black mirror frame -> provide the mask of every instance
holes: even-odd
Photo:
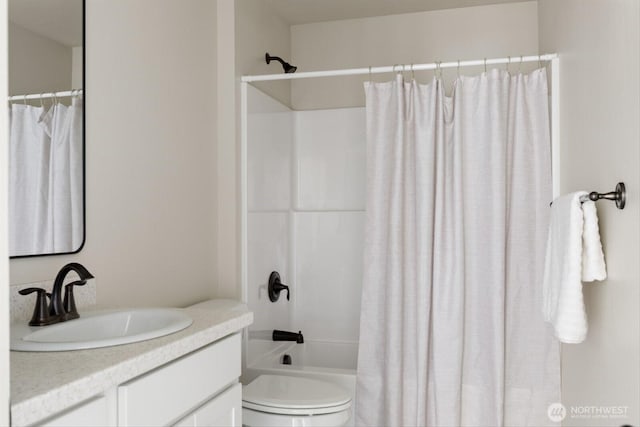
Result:
[[[82,230],[83,234],[81,244],[76,250],[68,252],[61,252],[37,254],[10,256],[9,259],[17,259],[50,256],[67,255],[79,253],[84,247],[86,240],[87,233],[86,220],[86,98],[86,24],[86,0],[82,0],[82,37],[83,41],[82,48],[82,68],[83,72],[82,79],[83,108],[82,123],[82,182],[83,186],[82,197],[82,213],[83,223]]]

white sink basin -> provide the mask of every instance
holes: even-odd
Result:
[[[101,311],[82,313],[80,318],[44,327],[30,327],[25,324],[11,324],[11,350],[39,352],[50,351],[63,351],[96,348],[125,344],[151,339],[177,332],[191,325],[193,321],[188,315],[178,309],[151,308],[147,309],[132,309]]]

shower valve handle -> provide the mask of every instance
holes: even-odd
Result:
[[[271,302],[276,302],[279,298],[281,290],[286,290],[287,294],[286,298],[289,302],[290,298],[290,291],[288,286],[281,283],[279,272],[274,271],[269,275],[268,288],[268,292],[269,298]]]

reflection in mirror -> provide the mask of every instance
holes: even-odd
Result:
[[[11,257],[73,253],[80,250],[84,242],[84,90],[84,40],[84,0],[9,0],[9,98],[10,104],[9,177],[9,250]]]

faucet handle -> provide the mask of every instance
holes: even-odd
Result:
[[[75,319],[80,317],[75,304],[75,300],[73,292],[73,286],[83,286],[86,284],[86,280],[80,280],[69,283],[65,287],[65,293],[63,301],[63,307],[66,314],[65,316],[67,320]]]
[[[287,294],[287,300],[290,300],[290,294],[289,287],[281,283],[281,279],[279,273],[274,271],[269,275],[268,286],[268,290],[269,298],[271,302],[276,302],[279,298],[281,290],[286,290]]]
[[[37,293],[36,302],[32,317],[29,323],[29,326],[43,326],[58,322],[57,319],[50,317],[47,305],[47,293],[45,289],[32,287],[18,291],[20,295],[28,295],[35,292]]]

